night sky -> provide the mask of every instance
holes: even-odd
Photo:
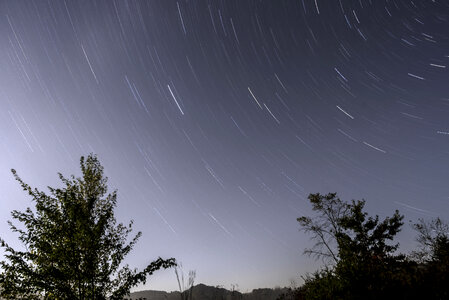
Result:
[[[408,220],[449,216],[449,0],[409,0],[183,1],[89,1],[0,1],[0,233],[10,244],[17,245],[16,235],[9,233],[7,222],[13,209],[22,210],[33,204],[11,175],[10,169],[15,168],[24,181],[35,187],[60,186],[56,172],[79,175],[79,156],[96,153],[104,166],[111,190],[118,189],[117,217],[119,221],[135,220],[135,229],[143,231],[143,237],[126,260],[131,266],[141,268],[159,256],[174,257],[183,264],[185,273],[191,269],[197,272],[196,282],[227,287],[237,283],[241,291],[262,287],[285,286],[305,272],[317,269],[322,264],[302,255],[303,248],[311,245],[308,237],[298,231],[297,217],[311,212],[306,198],[309,193],[337,192],[344,200],[365,198],[370,213],[386,216],[398,208],[407,218],[400,238],[401,250],[405,252],[415,245]],[[141,289],[175,290],[177,285],[173,270],[159,271]]]

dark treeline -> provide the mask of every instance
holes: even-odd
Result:
[[[301,228],[315,243],[312,248],[306,249],[304,253],[325,261],[325,266],[316,272],[302,276],[305,282],[301,287],[294,289],[283,295],[281,299],[330,299],[334,300],[343,299],[396,299],[449,299],[449,226],[439,218],[429,221],[420,220],[413,226],[417,233],[418,248],[407,255],[396,252],[400,245],[393,240],[404,224],[402,215],[396,210],[393,215],[382,220],[377,216],[373,217],[364,211],[365,201],[343,202],[334,192],[326,195],[312,194],[308,198],[315,213],[312,217],[304,216],[297,219]]]

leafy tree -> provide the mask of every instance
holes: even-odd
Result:
[[[64,186],[62,189],[49,187],[50,195],[32,188],[27,184],[12,169],[15,178],[35,202],[35,210],[28,208],[23,212],[14,210],[11,217],[21,223],[20,227],[8,221],[12,231],[19,234],[19,239],[26,250],[17,250],[12,248],[1,238],[0,243],[5,252],[5,260],[0,262],[2,271],[0,275],[1,297],[9,299],[16,298],[35,299],[121,299],[129,292],[131,287],[146,281],[147,276],[159,269],[176,266],[175,258],[165,259],[159,258],[140,271],[131,268],[127,265],[122,266],[123,259],[132,249],[141,235],[140,231],[129,241],[128,236],[132,231],[132,220],[128,225],[118,224],[114,215],[117,199],[117,192],[107,193],[107,179],[103,174],[103,168],[97,158],[91,154],[85,160],[82,156],[80,162],[82,174],[80,178],[59,176]]]
[[[313,255],[331,262],[327,268],[305,278],[305,284],[300,290],[302,296],[306,299],[375,299],[386,293],[390,293],[393,286],[401,286],[403,282],[401,267],[405,257],[400,255],[394,255],[394,251],[398,248],[398,244],[389,245],[389,243],[401,229],[403,217],[396,211],[392,217],[388,217],[381,221],[378,216],[371,217],[364,211],[365,201],[353,201],[349,203],[340,200],[334,192],[326,195],[316,194],[309,195],[309,200],[318,216],[310,217],[305,216],[297,218],[302,230],[312,234],[312,239],[316,241],[312,249],[306,249],[305,253]]]
[[[303,231],[311,235],[311,239],[315,242],[312,248],[306,249],[304,253],[322,259],[327,263],[324,268],[303,277],[305,283],[297,289],[292,289],[278,299],[321,299],[345,300],[352,299],[392,299],[396,300],[431,299],[449,299],[449,225],[438,218],[428,222],[421,220],[412,226],[418,233],[419,248],[409,256],[396,253],[399,244],[392,242],[403,225],[403,216],[396,210],[393,215],[382,220],[377,216],[371,217],[364,211],[365,201],[344,202],[334,193],[324,194],[310,194],[309,199],[315,216],[304,216],[297,219]]]
[[[418,223],[413,225],[414,229],[418,232],[417,240],[419,244],[418,250],[414,252],[412,256],[419,262],[419,268],[416,270],[420,280],[419,285],[422,293],[426,292],[428,298],[437,299],[449,299],[449,224],[445,223],[439,218],[427,222],[420,218]]]
[[[341,279],[346,287],[346,292],[345,299],[360,299],[360,297],[367,299],[378,299],[382,295],[391,294],[392,290],[401,286],[401,278],[396,278],[400,271],[401,263],[406,257],[394,254],[400,244],[395,244],[391,245],[387,243],[388,240],[392,241],[403,225],[403,217],[396,210],[392,217],[387,217],[381,222],[378,216],[370,217],[363,210],[366,201],[352,201],[348,214],[342,217],[338,222],[342,229],[337,235],[340,261],[337,264],[335,272]]]
[[[416,239],[419,244],[419,249],[413,252],[413,256],[421,262],[428,262],[433,260],[439,261],[443,261],[449,259],[449,224],[445,223],[439,218],[427,222],[423,219],[419,219],[418,223],[414,224],[413,227],[418,233],[418,235]]]
[[[337,234],[337,238],[339,249],[339,256],[345,258],[349,256],[355,255],[361,258],[365,256],[381,260],[394,252],[398,248],[399,244],[390,245],[385,242],[388,240],[393,240],[395,236],[400,230],[403,224],[403,216],[396,210],[392,217],[386,217],[381,223],[378,216],[373,217],[369,217],[367,213],[363,211],[365,201],[353,201],[349,206],[349,211],[337,221],[341,228]]]
[[[342,230],[342,228],[339,223],[341,219],[349,213],[350,206],[337,197],[336,193],[331,193],[324,195],[318,194],[310,194],[308,198],[316,215],[312,217],[307,216],[303,216],[297,219],[300,225],[300,229],[306,233],[311,235],[311,240],[315,241],[314,247],[305,249],[304,254],[320,258],[329,263],[333,264],[337,263],[339,259],[337,236]]]

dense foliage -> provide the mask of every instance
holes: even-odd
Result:
[[[82,178],[59,176],[64,186],[63,188],[49,188],[49,195],[29,186],[12,170],[15,177],[25,191],[33,198],[35,209],[28,208],[25,212],[13,211],[12,218],[21,223],[20,227],[9,221],[11,230],[19,234],[19,239],[24,246],[24,250],[15,250],[0,238],[0,242],[5,252],[5,260],[0,262],[1,271],[0,278],[0,293],[2,298],[13,299],[121,299],[129,292],[130,288],[145,280],[148,275],[161,268],[168,268],[176,265],[174,258],[166,260],[160,258],[150,264],[140,272],[122,265],[123,260],[139,239],[141,232],[137,233],[132,239],[128,240],[128,236],[132,231],[132,222],[127,225],[117,224],[114,214],[117,198],[117,192],[107,193],[107,179],[103,174],[103,168],[95,155],[89,155],[87,159],[81,158]]]
[[[398,244],[392,242],[401,229],[403,217],[396,210],[393,215],[382,220],[378,216],[372,217],[364,211],[365,201],[343,202],[334,192],[326,195],[316,194],[309,195],[309,200],[316,215],[312,217],[305,216],[297,218],[302,230],[310,235],[315,244],[312,248],[306,249],[305,253],[323,259],[326,264],[324,268],[304,277],[304,284],[300,288],[291,290],[288,294],[283,295],[283,299],[437,299],[449,299],[449,226],[439,219],[428,222],[421,220],[413,226],[418,233],[419,249],[410,255],[397,254]]]

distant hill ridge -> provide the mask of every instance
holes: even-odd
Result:
[[[267,288],[255,289],[249,293],[243,293],[236,291],[230,291],[224,288],[208,286],[203,284],[199,284],[193,287],[192,296],[193,300],[275,300],[282,294],[289,290],[286,288],[279,288],[271,289]],[[150,290],[145,290],[132,293],[123,299],[130,300],[180,300],[181,296],[180,292],[170,292]]]

